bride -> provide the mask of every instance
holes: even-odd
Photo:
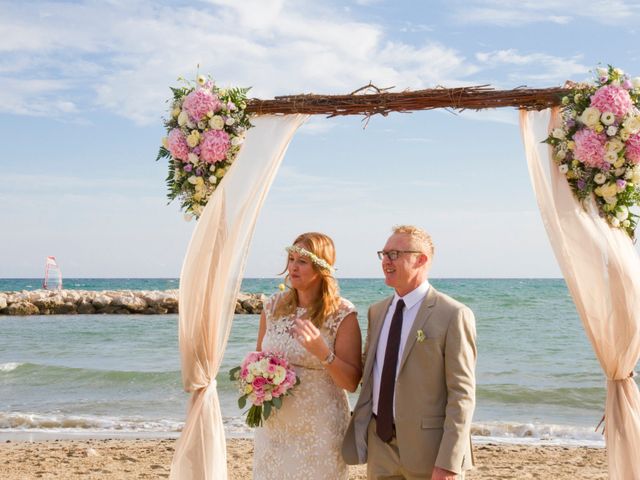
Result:
[[[331,480],[347,480],[349,471],[340,454],[341,445],[349,420],[350,408],[345,390],[355,391],[362,375],[361,352],[361,334],[353,304],[339,295],[337,282],[334,276],[335,248],[332,240],[324,234],[312,232],[299,235],[291,246],[286,248],[288,255],[286,283],[292,287],[289,291],[272,296],[265,303],[261,317],[256,350],[284,352],[300,377],[300,384],[284,399],[280,410],[274,410],[262,427],[255,430],[253,475],[256,480],[296,479]]]

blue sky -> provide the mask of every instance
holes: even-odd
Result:
[[[497,88],[559,86],[567,79],[586,80],[595,66],[609,63],[640,76],[638,24],[640,9],[636,3],[623,1],[547,0],[293,2],[260,0],[164,1],[114,1],[0,2],[0,166],[4,178],[0,184],[0,277],[41,277],[46,255],[56,255],[66,277],[177,277],[194,224],[185,222],[176,203],[167,205],[165,194],[166,165],[155,162],[169,90],[178,76],[195,77],[198,63],[201,73],[210,73],[221,86],[252,86],[251,96],[262,98],[299,93],[348,93],[368,83],[399,90],[489,83]],[[529,180],[514,108],[457,114],[445,110],[373,117],[365,130],[360,117],[331,118],[312,117],[295,136],[258,221],[245,276],[272,277],[283,268],[285,246],[302,231],[317,230],[331,234],[338,248],[338,275],[345,277],[380,276],[376,254],[395,223],[415,223],[432,233],[436,246],[432,277],[556,277],[560,275],[539,215]]]

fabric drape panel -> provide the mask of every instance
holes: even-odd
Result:
[[[172,462],[170,478],[178,480],[211,480],[227,479],[226,446],[215,380],[221,363],[230,331],[244,267],[257,217],[292,137],[308,116],[304,115],[262,116],[251,120],[255,127],[248,131],[244,144],[236,160],[206,206],[193,233],[183,264],[180,280],[179,305],[179,339],[184,389],[192,394],[185,426],[178,441]]]
[[[609,475],[612,480],[640,479],[640,393],[632,373],[640,357],[640,260],[632,242],[622,230],[611,228],[599,215],[594,200],[589,200],[586,212],[573,195],[568,183],[553,161],[551,147],[542,142],[553,128],[561,123],[559,111],[554,109],[541,112],[520,111],[520,125],[532,184],[547,233],[566,282],[588,337],[607,378],[606,419],[605,437],[608,453]]]

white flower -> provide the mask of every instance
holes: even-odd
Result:
[[[629,138],[631,134],[630,131],[625,128],[623,128],[620,132],[620,137],[622,140],[626,142]]]
[[[615,115],[610,112],[606,112],[601,115],[601,120],[604,125],[612,125],[615,121]]]
[[[584,110],[584,112],[580,115],[579,119],[581,122],[590,127],[594,127],[600,123],[600,113],[598,109],[593,107],[589,107]]]
[[[620,76],[624,75],[624,71],[622,69],[618,68],[614,68],[613,72],[617,75]]]
[[[615,217],[610,217],[611,225],[614,227],[619,227],[620,225],[620,221]]]
[[[212,176],[209,176],[209,182],[212,184],[216,184],[218,180],[214,175],[210,175]]]
[[[171,115],[172,115],[173,118],[177,118],[180,115],[181,111],[180,107],[176,106],[172,111]]]
[[[609,163],[612,164],[617,161],[618,157],[618,155],[616,152],[612,151],[606,151],[604,159]]]
[[[235,123],[235,119],[231,117],[228,117],[225,123],[227,124],[225,125],[231,126]]]
[[[620,206],[619,206],[615,214],[616,218],[621,221],[623,221],[627,219],[629,214],[628,208],[626,206],[622,205]]]
[[[563,129],[561,128],[554,128],[552,132],[552,136],[557,139],[559,139],[561,140],[565,138],[565,133]]]
[[[636,89],[640,88],[640,77],[635,77],[631,79],[632,84],[634,89]]]
[[[188,123],[189,120],[188,117],[187,113],[183,111],[182,110],[178,116],[178,124],[181,126],[183,126]]]
[[[630,221],[627,219],[622,222],[622,226],[626,228],[630,227]]]
[[[197,83],[202,86],[205,85],[206,81],[206,77],[202,75],[198,75],[196,81],[197,79]]]
[[[244,141],[245,140],[241,137],[237,136],[233,136],[231,139],[231,144],[232,146],[236,146],[241,145]]]
[[[598,76],[599,77],[608,77],[608,69],[603,67],[597,67],[596,69],[596,73]]]
[[[632,178],[633,176],[633,171],[634,170],[627,168],[624,174],[624,178],[628,180]]]
[[[214,116],[209,120],[209,125],[212,129],[216,130],[220,130],[224,128],[224,119],[220,116]]]
[[[624,120],[623,125],[624,129],[630,132],[631,133],[638,133],[639,130],[640,132],[640,119],[638,116],[632,115],[634,116],[630,116]]]
[[[618,177],[620,177],[624,174],[625,174],[626,169],[624,168],[617,168],[614,170],[614,174]]]
[[[603,198],[607,204],[616,206],[615,205],[617,204],[617,197],[613,196],[604,196]]]
[[[604,174],[600,173],[599,173],[594,176],[594,180],[597,184],[601,185],[605,183],[606,181],[606,177]]]
[[[199,157],[195,154],[191,152],[191,153],[188,154],[188,161],[194,165],[197,165],[199,162]]]
[[[194,175],[192,175],[187,179],[189,183],[193,184],[191,185],[195,185],[199,182],[197,182],[198,177]]]
[[[568,166],[565,164],[563,164],[559,166],[559,172],[564,175],[568,172]]]
[[[605,148],[609,151],[619,152],[623,149],[625,145],[624,144],[620,139],[616,138],[612,138],[605,144]]]

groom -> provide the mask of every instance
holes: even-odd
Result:
[[[362,388],[342,446],[343,457],[348,464],[368,463],[368,479],[455,479],[464,477],[464,472],[473,466],[470,430],[475,401],[475,373],[476,353],[474,316],[469,308],[434,289],[427,281],[434,250],[431,238],[424,230],[413,226],[395,227],[383,250],[379,252],[386,284],[396,290],[393,296],[371,306],[368,313],[368,327]]]

